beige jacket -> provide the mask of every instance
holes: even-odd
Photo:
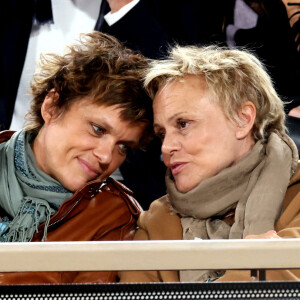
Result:
[[[143,212],[140,216],[138,222],[139,228],[135,236],[135,240],[182,240],[182,229],[180,219],[178,216],[171,213],[165,203],[165,196],[152,203],[148,211]],[[276,230],[278,235],[283,238],[300,238],[300,161],[298,167],[290,182],[282,207],[282,213],[276,224]],[[179,281],[179,276],[177,271],[126,271],[119,274],[121,282],[170,282]],[[295,270],[270,270],[266,272],[267,280],[300,280],[300,269]],[[229,270],[217,281],[250,281],[250,271]],[[224,216],[223,220],[230,224],[234,221],[227,217],[229,216]]]

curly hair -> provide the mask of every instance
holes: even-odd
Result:
[[[214,97],[214,99],[222,108],[227,118],[232,121],[239,122],[238,111],[246,101],[250,101],[256,106],[256,117],[253,128],[252,135],[254,140],[267,139],[271,132],[276,130],[282,133],[286,131],[285,122],[285,115],[283,107],[283,102],[277,94],[274,88],[270,77],[267,73],[262,63],[251,53],[245,50],[233,50],[222,47],[214,46],[201,47],[193,46],[176,46],[169,50],[168,56],[163,60],[152,61],[146,73],[144,80],[144,85],[152,99],[159,89],[172,81],[179,80],[184,80],[184,76],[188,74],[199,76],[205,79],[208,88]]]
[[[143,72],[148,65],[148,59],[141,55],[125,47],[115,38],[109,35],[96,31],[92,31],[91,33],[81,34],[78,43],[67,46],[64,54],[60,55],[52,53],[43,54],[40,59],[38,72],[34,74],[31,84],[31,93],[33,96],[31,103],[31,108],[26,117],[27,121],[26,126],[26,130],[31,130],[37,133],[45,123],[41,114],[41,107],[46,96],[52,88],[59,94],[59,99],[54,104],[62,114],[73,103],[87,96],[100,105],[111,106],[116,105],[122,109],[121,118],[132,123],[144,122],[148,124],[147,128],[142,139],[145,143],[152,134],[152,102],[143,87],[142,76]]]

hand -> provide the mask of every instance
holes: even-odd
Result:
[[[267,232],[262,234],[256,235],[249,235],[244,238],[246,239],[281,239],[281,237],[277,235],[276,231],[272,230],[271,230]]]
[[[295,107],[291,110],[289,110],[291,111],[287,114],[294,117],[300,118],[300,105],[296,107]]]
[[[119,10],[124,6],[129,3],[133,1],[134,0],[107,0],[108,3],[110,7],[111,11],[111,13],[113,13]]]

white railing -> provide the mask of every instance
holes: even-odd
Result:
[[[174,241],[148,241],[94,242],[47,242],[17,243],[0,243],[0,272],[26,271],[77,271],[88,270],[92,271],[109,270],[157,270],[188,269],[283,269],[300,268],[300,239],[268,240],[214,240]]]

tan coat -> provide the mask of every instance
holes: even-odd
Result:
[[[136,233],[135,240],[182,240],[182,229],[180,219],[177,215],[171,214],[164,202],[164,196],[152,203],[148,211],[143,212],[140,216],[138,221],[139,229]],[[276,224],[276,230],[278,235],[283,238],[300,238],[300,161],[296,172],[290,182],[282,207],[283,212]],[[168,282],[179,281],[179,276],[177,271],[127,271],[119,273],[122,282],[155,282],[159,281]],[[300,270],[271,270],[266,272],[267,280],[300,280]],[[217,281],[250,281],[250,271],[229,270]],[[224,221],[231,223],[227,218]]]

